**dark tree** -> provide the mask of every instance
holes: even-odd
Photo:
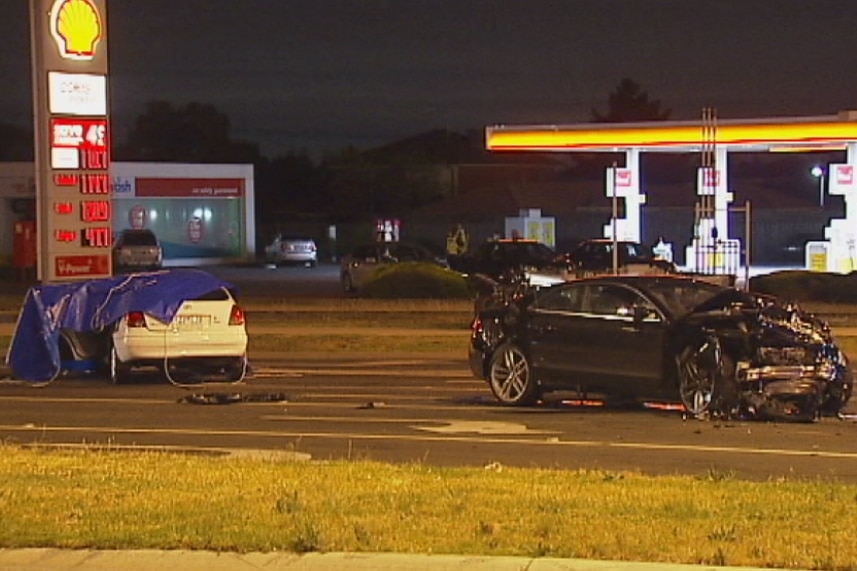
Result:
[[[613,92],[608,96],[608,108],[606,113],[602,114],[592,108],[593,121],[603,123],[661,121],[668,120],[672,110],[662,110],[660,100],[650,100],[647,92],[643,91],[638,83],[628,78],[624,78]]]
[[[305,153],[292,152],[257,164],[255,173],[257,193],[256,209],[258,219],[264,222],[274,222],[287,218],[293,218],[304,213],[315,213],[326,210],[329,205],[322,188],[320,169],[315,167],[310,157]]]
[[[324,173],[326,187],[330,193],[334,218],[338,220],[372,220],[377,217],[402,217],[408,210],[421,206],[448,194],[449,188],[447,169],[426,157],[411,153],[397,153],[392,147],[362,152],[347,148],[338,156],[328,157],[321,166]]]
[[[258,144],[232,139],[230,133],[231,126],[228,117],[211,105],[193,102],[178,108],[165,101],[148,102],[146,111],[137,118],[125,143],[114,147],[114,160],[166,162],[213,163],[254,163],[260,159]]]

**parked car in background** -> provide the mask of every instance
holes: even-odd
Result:
[[[614,265],[614,247],[616,254],[617,269],[619,274],[655,274],[674,273],[678,271],[674,263],[654,256],[650,248],[638,242],[620,240],[615,242],[609,238],[595,238],[581,241],[564,256],[569,267],[576,277],[582,277],[613,273]]]
[[[392,264],[403,262],[416,262],[433,263],[444,266],[448,265],[445,259],[436,255],[426,248],[416,244],[405,242],[371,242],[356,246],[346,255],[342,258],[340,266],[340,280],[343,291],[348,292],[355,292],[362,288],[371,277],[379,268]]]
[[[112,248],[113,266],[115,271],[153,270],[161,268],[163,260],[163,249],[156,235],[150,229],[123,229],[114,241]]]
[[[450,265],[452,269],[469,276],[480,275],[502,282],[524,273],[533,272],[559,275],[568,269],[566,261],[547,245],[538,241],[526,239],[500,239],[486,241],[478,246],[473,253],[459,257]]]
[[[852,373],[847,359],[835,343],[828,324],[792,305],[781,304],[775,299],[684,277],[628,275],[579,279],[478,308],[472,324],[469,351],[470,367],[476,377],[486,380],[496,398],[505,405],[530,405],[550,391],[575,391],[590,398],[598,394],[623,400],[665,399],[680,402],[689,414],[779,418],[812,421],[822,413],[837,413],[848,401],[852,392]]]
[[[277,265],[303,265],[309,267],[315,267],[318,263],[318,251],[316,243],[312,238],[306,236],[278,234],[265,249],[265,259],[267,263]]]

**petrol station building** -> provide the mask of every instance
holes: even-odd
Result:
[[[169,266],[203,265],[250,259],[255,256],[254,173],[252,164],[205,164],[114,162],[111,166],[111,229],[113,236],[127,228],[149,228],[157,235],[164,251],[164,265]],[[34,259],[27,260],[28,253],[35,257],[35,243],[28,244],[28,240],[35,239],[35,167],[32,162],[0,163],[0,266],[10,267],[15,266],[33,267]]]
[[[750,205],[735,205],[730,187],[727,157],[729,153],[846,151],[846,163],[829,165],[829,194],[843,196],[845,217],[832,219],[824,229],[824,240],[806,244],[805,265],[810,270],[844,273],[857,269],[857,178],[854,173],[857,162],[857,111],[845,111],[836,115],[808,117],[719,120],[706,111],[700,121],[666,121],[643,123],[495,126],[486,127],[486,148],[493,152],[520,151],[571,153],[576,152],[604,152],[624,154],[624,164],[606,168],[604,182],[605,195],[615,203],[622,201],[603,228],[603,237],[641,242],[641,225],[646,196],[645,182],[640,178],[640,158],[643,153],[699,153],[701,157],[695,183],[697,198],[694,216],[694,229],[691,243],[673,246],[685,248],[685,264],[689,270],[711,273],[729,273],[746,264],[751,240],[742,244],[729,224],[729,210],[744,209],[748,221]]]

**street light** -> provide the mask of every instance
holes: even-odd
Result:
[[[811,170],[811,174],[815,177],[819,179],[819,202],[820,206],[824,207],[824,190],[825,170],[821,166],[815,165]]]

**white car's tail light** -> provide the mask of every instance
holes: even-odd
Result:
[[[241,326],[245,325],[245,314],[243,310],[237,305],[233,305],[230,312],[229,323],[230,326]]]
[[[130,328],[137,328],[146,327],[146,322],[144,312],[134,311],[128,313],[126,318],[127,326]]]

